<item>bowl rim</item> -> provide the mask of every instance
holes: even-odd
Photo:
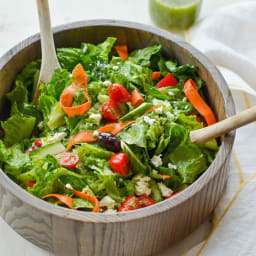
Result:
[[[0,168],[0,185],[10,193],[21,200],[25,204],[35,209],[51,216],[55,216],[59,217],[87,223],[116,223],[133,221],[151,216],[160,214],[181,205],[184,201],[189,200],[202,190],[216,175],[221,169],[230,155],[233,145],[235,136],[235,132],[231,132],[223,137],[222,145],[214,161],[202,175],[191,185],[173,198],[163,201],[151,206],[133,211],[114,214],[108,214],[77,211],[53,205],[28,193],[13,181]],[[180,39],[169,32],[148,25],[132,22],[117,20],[96,19],[98,20],[89,20],[74,22],[58,26],[53,29],[54,35],[64,31],[76,29],[83,27],[119,27],[127,29],[135,29],[151,33],[171,41],[190,52],[207,70],[211,70],[211,75],[216,82],[222,95],[227,95],[228,97],[223,97],[227,117],[235,114],[235,109],[234,102],[229,89],[223,77],[212,62],[198,50],[188,43]],[[40,40],[40,35],[37,33],[22,41],[5,53],[0,59],[0,70],[15,56],[24,49],[30,45]]]

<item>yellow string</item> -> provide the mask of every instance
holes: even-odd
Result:
[[[251,181],[256,178],[256,173],[253,175],[247,180],[243,183],[238,191],[235,195],[232,200],[229,204],[220,218],[217,222],[209,236],[204,243],[198,252],[197,255],[198,256],[200,255],[207,244],[209,240],[217,228],[219,224],[222,220],[226,214],[238,197],[239,195],[245,187]]]
[[[245,92],[242,92],[244,97],[244,98],[247,108],[250,108],[251,106],[248,96]]]
[[[191,38],[190,31],[188,28],[186,31],[185,29],[186,37],[187,42],[191,43]]]
[[[244,181],[242,169],[238,159],[235,152],[233,150],[232,152],[232,156],[235,164],[238,171],[240,180],[240,184],[242,184]]]

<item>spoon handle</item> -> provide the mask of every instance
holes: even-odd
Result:
[[[190,132],[190,138],[192,142],[199,145],[204,143],[210,140],[211,139],[216,138],[229,132],[240,127],[250,123],[254,121],[256,121],[256,106],[255,106],[251,108],[250,108],[235,115],[208,127],[197,130]]]
[[[52,77],[53,73],[56,68],[60,68],[60,65],[57,58],[55,48],[52,30],[51,26],[51,22],[49,8],[48,0],[37,0],[37,6],[39,19],[40,29],[41,42],[42,58],[42,62],[41,67],[38,84],[37,87],[34,98],[34,103],[37,104],[38,98],[40,94],[40,92],[39,87],[41,83],[46,83],[50,81]]]

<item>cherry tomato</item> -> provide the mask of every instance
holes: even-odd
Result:
[[[40,139],[36,140],[33,142],[33,145],[37,147],[41,147],[42,145],[42,140]]]
[[[170,198],[176,195],[181,192],[182,192],[182,190],[180,191],[176,191],[178,192],[174,193],[171,195],[165,198],[165,200]]]
[[[30,187],[32,188],[35,184],[35,182],[27,182],[26,185],[27,188]]]
[[[66,167],[71,169],[75,169],[75,168],[79,161],[79,159],[78,155],[75,154],[70,152],[62,152],[64,153],[60,153],[55,156],[63,167]]]
[[[102,113],[103,119],[111,121],[117,121],[120,117],[120,111],[119,107],[115,101],[111,100],[109,100],[101,106]]]
[[[28,153],[29,153],[38,148],[42,146],[42,140],[40,139],[36,140],[35,140],[32,145],[33,146],[24,152],[25,154]]]
[[[109,89],[109,93],[110,99],[116,102],[123,103],[129,102],[131,99],[129,93],[126,88],[122,85],[118,83],[115,83],[111,85]]]
[[[154,200],[150,197],[145,194],[143,195],[142,195],[138,197],[140,204],[141,207],[145,207],[155,204]]]
[[[119,213],[120,212],[135,210],[141,208],[139,199],[136,196],[132,195],[130,196],[124,201],[119,209]]]
[[[120,153],[113,155],[110,159],[110,167],[116,172],[121,174],[122,175],[127,175],[129,174],[130,164],[130,160],[127,154],[125,153]]]
[[[157,85],[158,88],[166,87],[171,86],[175,86],[179,83],[178,82],[174,76],[169,73],[169,74],[166,75]]]

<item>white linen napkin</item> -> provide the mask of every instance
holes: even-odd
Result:
[[[256,205],[256,170],[255,165],[256,155],[255,122],[238,130],[232,155],[231,168],[227,188],[222,198],[213,214],[213,226],[206,240],[187,251],[187,255],[202,255],[213,256],[220,255],[231,256],[235,255],[248,256],[256,255],[256,213],[255,209]],[[236,4],[227,6],[208,16],[197,22],[190,30],[189,35],[192,44],[206,55],[218,67],[232,90],[235,102],[237,112],[256,104],[256,84],[256,2],[250,2],[247,1]],[[205,223],[202,226],[210,225]]]
[[[219,68],[227,82],[231,85],[232,89],[241,89],[255,96],[256,96],[256,81],[255,83],[256,68],[256,2],[245,2],[242,3],[231,5],[218,10],[215,14],[211,15],[200,21],[194,26],[192,28],[190,33],[191,39],[191,43],[197,48],[207,55]]]
[[[256,172],[255,164],[256,156],[256,138],[255,133],[256,129],[255,122],[245,127],[240,128],[237,132],[231,160],[231,168],[226,191],[218,204],[211,217],[194,232],[182,241],[171,248],[161,253],[160,256],[180,255],[189,256],[213,256],[220,255],[231,256],[235,255],[244,256],[252,256],[256,255]],[[226,6],[207,16],[198,21],[190,30],[186,31],[186,39],[207,56],[217,67],[223,75],[232,91],[235,102],[237,113],[256,104],[256,2],[241,1],[241,3]]]

